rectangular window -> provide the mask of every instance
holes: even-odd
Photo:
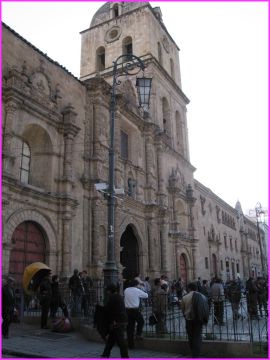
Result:
[[[240,273],[239,264],[240,263],[236,263],[236,272],[239,273]]]
[[[208,257],[205,257],[205,267],[207,270],[209,266],[208,265]]]
[[[220,260],[220,267],[223,272],[223,262],[224,261]]]
[[[125,132],[121,130],[121,157],[124,159],[128,159],[128,136]]]

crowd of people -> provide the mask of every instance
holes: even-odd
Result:
[[[251,275],[245,284],[238,278],[225,283],[220,279],[216,277],[210,280],[203,280],[199,278],[195,281],[186,285],[182,279],[170,281],[165,274],[151,281],[149,277],[142,280],[140,274],[123,282],[123,296],[120,295],[120,286],[111,283],[107,288],[108,298],[104,307],[106,326],[106,343],[102,357],[109,357],[112,348],[116,342],[120,348],[121,357],[128,357],[128,349],[133,349],[137,341],[142,340],[142,336],[144,324],[144,318],[142,314],[142,305],[152,310],[151,314],[157,337],[163,337],[168,333],[166,317],[168,313],[168,309],[176,305],[182,310],[186,323],[186,329],[193,357],[198,357],[200,353],[202,327],[207,321],[211,307],[213,307],[214,325],[224,326],[224,304],[226,299],[231,303],[232,313],[234,321],[244,317],[240,310],[242,294],[246,294],[248,316],[252,319],[259,319],[259,316],[268,316],[267,304],[268,294],[268,281],[261,276],[254,279]],[[88,317],[90,306],[95,305],[90,293],[95,285],[85,270],[81,272],[75,269],[72,276],[67,281],[70,294],[69,310],[61,292],[58,275],[49,274],[43,277],[38,290],[38,298],[41,308],[41,329],[48,328],[48,316],[55,320],[59,307],[65,319],[80,314]],[[15,303],[14,280],[10,276],[2,288],[2,337],[8,337],[9,328]],[[125,332],[127,336],[127,344],[125,340]],[[197,309],[193,308],[196,303]]]

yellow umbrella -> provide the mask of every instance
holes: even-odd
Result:
[[[36,262],[27,266],[24,271],[23,278],[23,287],[26,293],[30,295],[34,293],[37,289],[43,277],[50,273],[51,269],[45,264],[41,262]]]

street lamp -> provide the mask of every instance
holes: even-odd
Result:
[[[260,232],[259,221],[259,217],[260,219],[261,214],[264,214],[264,212],[260,203],[258,202],[256,205],[255,209],[256,215],[257,225],[258,237],[260,250],[261,260],[262,274],[264,277],[264,266],[263,255],[261,239]]]
[[[108,187],[106,192],[108,204],[107,254],[107,260],[104,266],[104,285],[105,289],[109,283],[117,284],[118,280],[118,273],[115,261],[115,253],[114,249],[115,239],[115,150],[114,146],[115,132],[115,117],[116,95],[116,86],[120,85],[119,76],[136,75],[141,71],[145,71],[145,66],[141,59],[130,53],[127,60],[127,55],[120,55],[113,63],[113,79],[111,91],[110,110],[110,136],[109,159],[109,168]],[[139,107],[144,109],[149,107],[150,96],[152,79],[150,78],[140,77],[142,78],[137,78],[136,83],[139,101]]]

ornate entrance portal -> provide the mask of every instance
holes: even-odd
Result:
[[[12,243],[13,247],[10,254],[9,269],[9,273],[14,277],[17,284],[21,284],[24,268],[31,263],[36,262],[45,262],[46,246],[44,237],[39,227],[35,223],[26,221],[20,224],[15,230],[12,237]]]
[[[121,238],[120,244],[122,248],[122,250],[120,254],[120,261],[123,267],[125,267],[122,274],[124,279],[129,279],[134,278],[138,273],[139,275],[139,259],[138,244],[137,239],[132,228],[132,226],[128,225],[126,229],[122,235]]]

